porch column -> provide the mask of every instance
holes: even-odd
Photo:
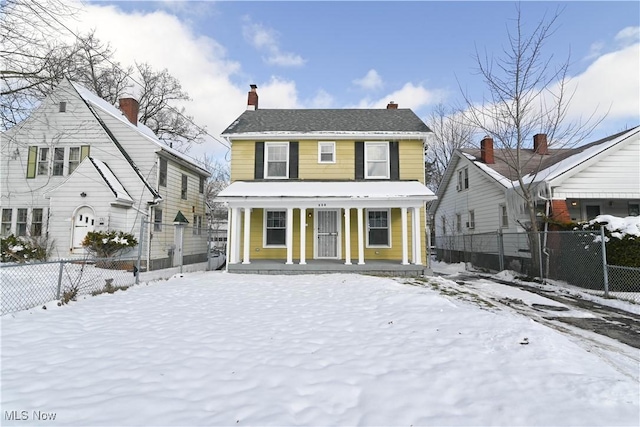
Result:
[[[240,238],[239,215],[239,208],[235,207],[232,208],[231,225],[231,240],[227,242],[231,246],[230,253],[230,263],[233,264],[237,263],[239,259]]]
[[[300,259],[299,264],[306,264],[306,208],[300,208]]]
[[[227,219],[228,217],[227,230],[226,234],[227,238],[225,248],[225,258],[228,262],[226,264],[225,269],[228,273],[228,267],[231,261],[230,254],[230,249],[232,221],[232,209],[228,207],[228,214]],[[208,248],[208,252],[210,250],[209,246]]]
[[[364,223],[363,218],[363,208],[357,208],[358,238],[358,264],[361,265],[365,264],[364,255],[364,238],[363,227]]]
[[[421,245],[421,241],[420,212],[420,208],[415,206],[412,210],[412,231],[413,237],[415,241],[414,252],[414,256],[413,263],[416,265],[422,265]]]
[[[292,251],[293,247],[293,208],[287,208],[286,227],[286,243],[287,257],[286,264],[293,264]]]
[[[345,239],[345,265],[352,265],[351,258],[351,247],[350,243],[351,239],[350,216],[350,208],[344,208],[344,215],[345,233],[344,231]]]
[[[401,211],[402,235],[402,265],[409,265],[408,258],[408,253],[407,224],[407,208],[402,206]]]
[[[243,233],[244,231],[243,254],[243,260],[242,264],[250,264],[250,240],[251,208],[244,208],[244,228]]]

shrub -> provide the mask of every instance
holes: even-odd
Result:
[[[632,267],[640,267],[640,237],[629,234],[620,233],[620,230],[610,230],[606,228],[607,222],[592,222],[581,227],[586,230],[591,230],[599,233],[601,225],[605,225],[606,250],[607,254],[607,263],[610,265]]]
[[[88,232],[82,244],[82,246],[86,248],[89,253],[99,258],[109,258],[117,255],[130,248],[137,246],[138,242],[132,234],[113,230],[111,231]]]
[[[51,247],[46,238],[42,237],[18,237],[11,235],[1,239],[0,248],[0,257],[2,262],[16,262],[39,261],[45,261],[49,255]]]

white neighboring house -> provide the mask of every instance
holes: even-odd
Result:
[[[521,164],[532,175],[525,176],[525,182],[535,183],[538,212],[560,222],[582,221],[591,219],[601,214],[607,214],[624,217],[640,215],[640,126],[573,149],[554,149],[548,146],[546,135],[540,134],[534,136],[533,149],[522,151]],[[462,248],[443,247],[444,243],[452,245],[450,237],[500,231],[507,233],[524,231],[529,219],[523,200],[515,193],[516,179],[504,160],[514,152],[493,148],[493,139],[487,137],[481,141],[481,149],[456,150],[451,159],[437,193],[438,198],[428,207],[435,233],[437,250],[461,250]],[[456,244],[464,242],[460,238]]]
[[[209,173],[190,158],[162,143],[150,129],[138,122],[138,102],[133,98],[120,99],[120,110],[76,83],[64,80],[26,120],[2,134],[2,160],[0,172],[2,222],[0,231],[3,236],[11,234],[47,238],[53,245],[52,258],[65,258],[85,254],[81,244],[87,231],[115,230],[133,233],[140,241],[162,236],[160,240],[173,242],[173,238],[161,233],[174,233],[174,227],[162,227],[162,223],[173,223],[178,216],[186,218],[190,227],[206,229],[204,185]],[[173,262],[174,246],[144,245],[144,256],[150,269],[169,267]],[[141,218],[154,223],[140,240],[139,234]],[[206,261],[206,242],[200,253],[184,263]],[[185,241],[193,234],[185,232]]]

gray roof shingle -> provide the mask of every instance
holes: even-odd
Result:
[[[250,110],[246,111],[221,134],[232,134],[268,132],[297,132],[301,133],[330,132],[432,132],[425,123],[410,109],[261,109],[254,111]]]

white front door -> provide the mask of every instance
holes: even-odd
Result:
[[[82,248],[82,242],[89,231],[94,231],[95,221],[95,215],[93,209],[87,206],[82,206],[76,212],[73,222],[73,237],[72,239],[73,249],[77,249]]]
[[[339,252],[340,234],[339,217],[339,211],[335,210],[316,210],[316,216],[315,214],[316,224],[315,228],[316,232],[316,251],[315,258],[321,258],[338,259],[340,255]]]

